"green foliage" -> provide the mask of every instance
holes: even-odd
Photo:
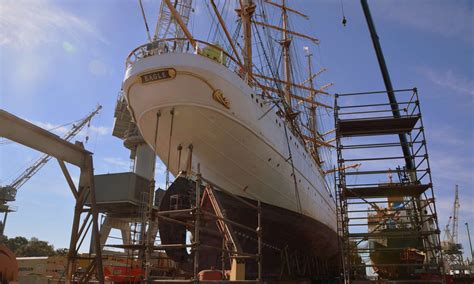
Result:
[[[53,245],[51,245],[46,241],[42,241],[34,237],[29,240],[25,238],[20,236],[11,238],[5,236],[0,238],[0,243],[4,244],[18,257],[26,257],[47,256],[51,256],[59,254],[62,255],[65,251],[67,254],[67,249],[59,249],[55,251]]]
[[[59,256],[67,256],[69,252],[69,249],[65,248],[59,248],[61,249],[56,249],[55,254]]]

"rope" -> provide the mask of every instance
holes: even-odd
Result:
[[[139,0],[139,4],[141,11],[145,26],[147,34],[148,41],[151,42],[152,42],[149,29],[146,17],[143,6],[142,1],[143,0]]]
[[[287,127],[285,123],[284,126],[284,127],[287,145],[289,153],[289,159],[288,159],[292,168],[292,174],[294,183],[295,191],[296,198],[298,211],[302,214],[302,210],[301,203],[299,195],[299,192],[297,184],[294,165],[292,155],[290,143],[288,137]]]

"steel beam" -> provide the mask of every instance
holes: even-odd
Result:
[[[95,252],[94,261],[84,276],[86,280],[89,279],[94,271],[96,272],[96,277],[99,283],[104,283],[103,271],[98,219],[98,211],[96,207],[94,182],[92,153],[84,149],[82,144],[76,145],[69,142],[33,124],[11,114],[3,110],[0,110],[0,137],[4,137],[11,140],[54,157],[58,159],[59,164],[76,200],[68,259],[66,270],[66,283],[71,283],[75,281],[73,274],[75,267],[75,261],[78,257],[78,248],[83,241],[78,242],[80,235],[86,236],[87,230],[82,234],[85,225],[88,219],[84,220],[83,226],[79,229],[81,215],[84,211],[85,201],[90,197],[91,203],[90,213],[92,216],[92,237],[95,241],[94,244]],[[64,163],[64,161],[79,167],[81,171],[79,185],[76,189]]]
[[[73,144],[62,139],[58,136],[35,125],[26,121],[3,110],[0,110],[0,137],[4,137],[11,140],[44,153],[48,154],[59,159],[75,165],[82,168],[85,164],[85,157],[92,154],[78,145]]]

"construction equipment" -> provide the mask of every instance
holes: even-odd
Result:
[[[10,206],[6,203],[15,201],[17,191],[49,161],[53,157],[48,154],[44,154],[16,178],[8,185],[4,186],[0,186],[0,212],[5,214],[4,215],[3,221],[0,227],[0,236],[3,236],[8,213],[16,211]],[[86,125],[90,126],[90,122],[93,117],[99,112],[102,107],[101,105],[98,105],[95,110],[90,113],[82,119],[74,123],[72,127],[63,137],[64,140],[69,141],[77,135]],[[86,137],[87,142],[88,137]]]
[[[56,135],[9,113],[0,109],[0,136],[52,156],[56,158],[67,181],[71,191],[76,201],[74,213],[70,244],[68,255],[68,262],[65,275],[66,275],[65,283],[89,283],[89,281],[94,275],[99,283],[104,283],[102,257],[99,234],[98,213],[96,204],[92,153],[86,150],[81,142],[71,143],[62,139]],[[94,255],[83,257],[78,254],[84,239],[91,231],[91,239],[96,251]],[[67,168],[66,163],[76,166],[80,169],[80,176],[78,186],[75,185]],[[85,259],[89,260],[89,264],[87,268],[81,271],[80,280],[77,273],[80,270],[77,264],[79,259]],[[86,205],[87,197],[90,197],[90,206]]]
[[[459,201],[458,190],[458,184],[455,187],[455,193],[453,207],[453,213],[450,217],[444,231],[444,239],[442,243],[442,247],[444,258],[445,263],[450,270],[459,270],[459,268],[463,266],[463,250],[462,246],[458,241],[458,217],[460,205]]]

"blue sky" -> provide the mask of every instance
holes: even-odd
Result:
[[[93,120],[92,127],[77,137],[82,141],[87,134],[90,138],[85,147],[94,152],[95,173],[127,171],[130,167],[128,153],[121,141],[111,136],[114,108],[123,77],[125,58],[130,51],[147,40],[137,1],[119,0],[89,1],[5,1],[0,3],[0,107],[47,129],[82,118],[99,103],[104,106],[103,111]],[[369,1],[395,89],[419,87],[436,193],[440,225],[444,228],[452,209],[454,185],[459,183],[461,204],[459,234],[464,247],[468,248],[464,222],[469,221],[474,234],[474,149],[473,115],[474,99],[474,1],[425,0],[373,1]],[[312,47],[316,65],[328,68],[321,80],[335,83],[330,91],[340,93],[358,91],[380,90],[384,88],[359,1],[343,0],[347,26],[343,28],[340,0],[294,1],[294,7],[311,16],[311,20],[301,26],[303,32],[316,36],[322,41],[319,47]],[[11,237],[19,235],[47,240],[59,248],[68,246],[73,209],[73,198],[56,162],[52,160],[18,192],[16,204],[18,212],[9,216],[6,234]],[[41,154],[14,143],[2,143],[0,147],[0,184],[7,184]],[[206,19],[205,12],[197,7],[192,31],[197,34],[205,34]],[[150,21],[154,23],[160,1],[143,1]],[[163,181],[163,167],[159,167],[160,182]],[[76,180],[79,172],[70,167]],[[61,128],[55,131],[60,134],[66,130]]]

